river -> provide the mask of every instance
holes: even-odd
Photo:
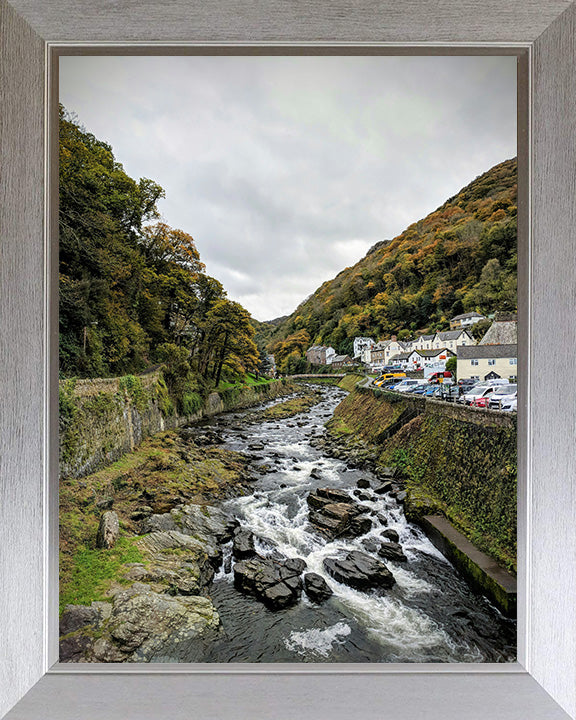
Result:
[[[361,477],[377,484],[377,478],[369,472],[351,467],[344,461],[326,456],[313,443],[346,393],[337,387],[321,386],[322,400],[309,411],[287,419],[248,424],[243,419],[247,413],[226,414],[209,421],[224,438],[226,448],[253,454],[256,464],[266,464],[272,469],[255,481],[253,493],[227,501],[223,508],[238,519],[243,527],[255,533],[257,553],[264,556],[279,553],[289,558],[304,558],[310,571],[322,575],[334,593],[323,605],[312,604],[303,593],[299,604],[279,611],[268,610],[264,604],[234,589],[230,544],[224,548],[225,561],[209,591],[221,617],[223,635],[207,649],[203,662],[298,662],[357,663],[508,662],[516,660],[516,623],[504,617],[484,598],[474,593],[417,526],[407,523],[401,506],[390,495],[378,496],[364,504],[372,511],[373,526],[369,533],[357,539],[328,541],[313,530],[308,521],[307,495],[320,486],[353,490]],[[384,527],[396,529],[408,563],[386,562],[397,583],[383,593],[357,591],[334,580],[324,569],[322,559],[355,549],[366,552],[365,541],[378,538]]]

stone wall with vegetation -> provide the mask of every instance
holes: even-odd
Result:
[[[407,515],[414,520],[431,513],[442,513],[478,547],[512,570],[516,568],[517,492],[517,428],[515,415],[432,402],[417,398],[403,398],[397,394],[383,391],[377,395],[368,390],[357,389],[340,404],[330,425],[331,431],[352,441],[360,440],[377,447],[379,464],[401,466],[408,490]]]
[[[203,397],[199,392],[186,392],[177,402],[168,389],[161,369],[152,373],[136,376],[130,375],[118,378],[81,380],[70,379],[61,381],[59,385],[60,474],[65,477],[81,477],[95,471],[116,460],[139,445],[145,437],[197,420],[203,416],[250,406],[292,391],[292,386],[282,381],[265,382],[248,386],[235,386]]]

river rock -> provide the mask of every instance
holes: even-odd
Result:
[[[328,599],[333,593],[323,577],[316,573],[308,573],[304,575],[304,588],[307,595],[312,601],[319,604]]]
[[[315,479],[321,479],[321,474],[319,470],[315,468],[313,468],[310,473],[310,478]]]
[[[395,478],[398,473],[398,469],[394,466],[389,467],[378,467],[378,474],[382,477],[391,478]]]
[[[378,494],[384,494],[392,492],[394,488],[393,483],[389,481],[387,481],[374,488],[374,492]]]
[[[185,505],[174,509],[167,513],[153,515],[142,523],[142,533],[148,533],[158,531],[176,531],[192,536],[202,543],[213,558],[220,555],[220,545],[232,539],[233,531],[238,525],[237,521],[222,510],[213,506],[201,505]]]
[[[357,487],[363,489],[367,489],[371,487],[369,480],[365,479],[359,479],[357,482]]]
[[[135,583],[132,587],[116,594],[113,601],[113,607],[109,621],[103,626],[100,638],[94,643],[90,660],[100,662],[149,662],[159,657],[173,657],[182,644],[191,645],[198,644],[200,638],[207,633],[217,630],[220,622],[218,614],[208,597],[174,597],[157,594],[141,583]]]
[[[389,560],[399,562],[407,562],[407,558],[404,553],[400,545],[396,542],[389,541],[391,542],[383,542],[379,549],[378,554],[382,557]]]
[[[318,488],[316,491],[316,495],[322,498],[328,499],[332,502],[338,503],[342,502],[347,503],[353,503],[353,500],[347,492],[338,489],[332,488]]]
[[[389,528],[388,528],[380,532],[381,536],[393,542],[398,543],[399,541],[399,535],[397,531],[393,529]]]
[[[362,546],[366,549],[367,552],[373,553],[377,553],[382,542],[374,538],[366,538],[361,541]]]
[[[394,577],[382,562],[360,551],[355,550],[348,553],[344,559],[338,558],[325,558],[323,564],[328,573],[338,581],[359,590],[365,590],[381,588],[391,588],[395,582]]]
[[[101,517],[97,534],[96,543],[96,547],[101,548],[110,549],[115,543],[119,534],[119,522],[117,513],[113,511],[105,511]]]
[[[132,566],[125,577],[130,580],[138,580],[158,583],[167,586],[169,592],[188,595],[197,594],[213,580],[214,572],[221,564],[222,554],[220,547],[207,543],[177,531],[152,532],[138,542],[146,552],[154,558],[154,563],[142,573],[142,565]]]
[[[372,520],[366,516],[359,516],[352,519],[348,527],[344,533],[344,537],[359,537],[371,531],[372,527]]]
[[[250,559],[238,562],[234,566],[234,585],[240,591],[254,596],[272,610],[278,610],[297,603],[300,598],[302,589],[301,570],[294,569],[288,561],[284,563],[272,559],[256,556]]]
[[[237,528],[234,533],[233,546],[233,555],[235,559],[240,560],[251,557],[255,554],[254,537],[253,533],[246,529]]]

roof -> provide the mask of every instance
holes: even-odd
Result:
[[[477,312],[473,311],[473,312],[464,313],[453,317],[450,321],[451,322],[464,319],[476,317],[478,318],[482,318],[486,317]]]
[[[443,354],[450,353],[453,357],[455,354],[454,352],[446,348],[442,348],[440,349],[436,349],[430,350],[424,349],[420,350],[418,349],[414,351],[423,357],[434,357],[438,355]]]
[[[307,352],[313,350],[324,350],[328,348],[325,346],[320,345],[316,345],[314,346],[310,346],[312,347],[308,348]]]
[[[467,332],[461,329],[459,330],[455,330],[442,332],[438,332],[435,337],[437,336],[440,340],[456,340],[462,334]]]
[[[372,349],[375,350],[382,350],[386,348],[390,343],[392,341],[388,340],[384,340],[386,341],[380,341],[375,344]]]
[[[479,343],[481,345],[513,344],[517,343],[517,322],[514,320],[509,320],[503,321],[495,320]]]
[[[517,358],[517,344],[496,344],[493,345],[459,346],[457,354],[458,359],[472,359],[495,358]]]
[[[347,360],[351,360],[351,358],[347,355],[335,355],[332,360],[332,364],[336,362],[343,362]]]
[[[413,353],[409,352],[405,352],[394,355],[390,358],[390,362],[394,361],[395,360],[406,360]]]

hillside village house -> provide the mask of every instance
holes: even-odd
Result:
[[[335,355],[331,361],[331,366],[336,369],[353,363],[353,360],[347,355]]]
[[[410,343],[411,349],[416,350],[427,350],[432,349],[433,342],[435,337],[432,333],[432,335],[421,335],[415,340]]]
[[[440,370],[444,369],[446,362],[450,357],[454,357],[455,353],[445,348],[436,350],[414,350],[401,353],[391,358],[391,364],[400,364],[404,370],[414,370],[433,366]]]
[[[363,352],[367,349],[371,349],[375,345],[375,341],[371,338],[365,337],[355,337],[353,344],[353,358],[361,358]]]
[[[486,320],[486,317],[476,312],[470,312],[461,314],[451,318],[450,323],[450,330],[465,329],[470,327],[474,324],[482,320]]]
[[[317,345],[309,348],[306,352],[306,357],[308,362],[313,365],[330,365],[336,354],[335,350],[331,347]]]
[[[501,378],[515,381],[517,377],[517,344],[502,344],[484,345],[480,344],[475,346],[465,346],[458,348],[457,361],[457,375],[459,379],[468,378],[483,380],[488,376]]]
[[[476,345],[475,339],[465,330],[452,330],[454,331],[437,332],[434,338],[432,349],[437,349],[446,348],[455,353],[460,346]]]

